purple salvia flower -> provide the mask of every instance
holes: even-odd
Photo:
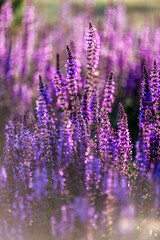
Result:
[[[160,144],[159,146],[160,140],[160,105],[159,84],[159,74],[156,62],[154,59],[154,67],[152,72],[151,73],[151,79],[150,86],[152,97],[153,115],[153,120],[152,118],[153,123],[151,139],[152,145],[152,158],[156,159],[153,161],[157,163],[158,163],[160,159]]]
[[[101,116],[103,116],[103,112],[105,111],[106,112],[111,113],[112,108],[111,107],[114,101],[114,100],[115,84],[113,76],[113,72],[112,71],[107,81],[105,86],[103,98],[102,103],[101,112]]]
[[[100,51],[100,37],[95,26],[93,26],[94,42],[93,57],[93,68],[94,70],[93,69],[94,73],[96,69],[97,69],[99,61]]]
[[[43,124],[44,128],[43,130],[45,135],[47,131],[46,126],[46,124],[48,120],[48,116],[46,103],[44,99],[43,95],[39,95],[38,98],[37,103],[36,101],[37,108],[37,112],[38,122],[40,130],[42,130],[42,126]]]
[[[63,127],[63,137],[62,139],[63,143],[62,152],[63,156],[62,157],[61,164],[63,167],[67,167],[71,160],[71,156],[73,144],[72,133],[73,135],[72,128],[72,123],[70,119],[70,114],[69,110],[65,110],[64,112]]]
[[[103,159],[107,159],[106,157],[106,153],[107,143],[108,139],[107,138],[111,136],[111,125],[107,112],[103,112],[107,114],[104,114],[101,120],[100,133],[100,148],[101,158]]]
[[[67,48],[68,58],[66,65],[67,73],[67,80],[69,93],[71,101],[72,102],[74,98],[74,95],[76,95],[78,90],[77,87],[77,72],[75,62],[74,62],[72,54],[67,44]]]
[[[46,161],[51,164],[52,160],[52,157],[56,155],[55,146],[55,137],[56,133],[55,131],[54,114],[51,107],[51,100],[48,94],[47,90],[42,81],[41,77],[39,77],[39,90],[38,99],[36,103],[37,105],[37,115],[38,121],[39,141],[39,152],[37,152],[38,156],[41,156],[42,158],[40,162],[41,163],[43,167],[43,165]],[[51,153],[55,152],[54,153],[54,154]],[[53,162],[56,163],[56,162],[57,161]],[[47,160],[48,158],[48,162]]]
[[[32,131],[36,129],[35,128],[34,123],[32,118],[32,128],[29,127],[28,122],[26,116],[24,116],[22,123],[18,123],[16,129],[16,151],[18,155],[18,159],[20,162],[18,170],[19,170],[19,176],[21,180],[21,185],[24,184],[24,186],[28,192],[29,185],[32,181],[33,179],[33,175],[35,170],[38,165],[36,161],[36,155],[38,150],[38,146],[36,144],[38,141],[38,139],[36,143],[35,140],[36,131],[34,132]],[[37,147],[34,146],[36,145]]]
[[[75,96],[74,107],[74,115],[75,119],[77,122],[77,127],[76,132],[77,130],[79,140],[81,143],[81,140],[83,144],[86,145],[87,145],[88,139],[87,130],[86,126],[82,113],[80,104],[78,96]]]
[[[89,32],[86,37],[86,43],[87,59],[87,73],[86,84],[86,88],[88,91],[92,90],[93,84],[93,61],[94,51],[93,53],[94,47],[94,32],[92,24],[90,22],[89,27]]]
[[[32,160],[32,157],[34,157],[32,150],[31,142],[30,133],[29,129],[26,127],[24,123],[20,124],[18,122],[16,129],[16,142],[15,146],[16,148],[15,150],[17,154],[18,163],[16,168],[18,171],[18,178],[17,185],[20,185],[19,182],[21,182],[21,186],[22,187],[18,186],[20,188],[18,189],[21,194],[23,194],[25,188],[25,190],[27,190],[29,185],[30,177],[30,164]]]
[[[95,87],[94,78],[94,74],[96,74],[96,70],[99,62],[100,46],[100,38],[98,34],[97,30],[90,22],[89,27],[89,33],[87,33],[86,38],[86,42],[87,60],[87,70],[86,87],[85,85],[86,91],[86,98],[84,102],[84,104],[87,107],[85,115],[86,119],[88,116],[88,123],[89,125],[92,123],[93,119],[91,119],[93,114],[92,115],[93,103],[93,98],[95,98],[95,95],[93,95],[94,91],[93,87]]]
[[[145,67],[144,68],[144,80],[142,83],[142,94],[140,102],[140,115],[139,119],[140,135],[141,133],[142,137],[140,140],[144,150],[146,167],[150,169],[150,165],[153,160],[153,158],[156,164],[158,163],[160,158],[159,149],[159,123],[158,104],[159,98],[157,90],[157,83],[158,79],[157,66],[155,60],[154,63],[154,68],[152,73],[151,74],[151,79],[150,79]]]
[[[62,75],[60,68],[59,58],[59,54],[57,54],[57,59],[56,57],[57,62],[56,71],[54,74],[53,79],[52,81],[55,86],[56,89],[57,103],[62,109],[63,110],[68,108],[68,102],[66,90],[66,85],[65,80]]]
[[[111,167],[114,162],[115,166],[117,165],[117,150],[116,152],[117,142],[116,135],[112,126],[111,125],[110,120],[108,116],[108,112],[106,111],[107,112],[103,112],[103,116],[101,120],[100,133],[100,138],[99,142],[100,146],[100,153],[102,161],[102,167],[104,171],[105,171]]]
[[[91,93],[93,86],[93,57],[94,51],[93,53],[94,46],[94,42],[93,27],[91,23],[89,25],[89,31],[87,34],[86,38],[86,42],[87,60],[87,74],[85,88],[85,95],[83,100],[84,110],[83,108],[85,120],[87,125],[91,123],[91,107],[92,95],[92,91]]]
[[[121,103],[119,103],[119,113],[118,130],[118,141],[119,157],[119,161],[120,171],[122,171],[122,175],[123,174],[127,177],[128,177],[129,171],[129,164],[131,163],[132,157],[132,146],[129,134],[129,132],[127,120],[127,116]]]
[[[159,87],[158,84],[158,78],[159,76],[157,67],[156,60],[154,60],[154,64],[153,69],[150,76],[151,80],[150,81],[150,85],[151,95],[153,107],[153,109],[156,116],[158,113],[158,106],[159,98],[160,98],[158,94]]]
[[[98,117],[99,113],[99,95],[97,89],[93,88],[92,91],[92,99],[90,108],[91,116],[91,121],[89,122],[91,126],[90,129],[91,127],[91,132],[92,132],[94,136],[95,148],[96,146],[95,152],[96,156],[99,156],[100,152],[99,145],[99,140],[100,126]]]
[[[146,109],[151,109],[152,104],[151,93],[149,83],[149,75],[145,67],[144,68],[144,79],[142,83],[142,93],[140,103],[140,109],[139,124],[140,128],[143,128],[144,118],[144,114]]]
[[[146,166],[149,167],[150,167],[151,161],[152,163],[152,158],[156,161],[155,155],[154,158],[151,154],[156,155],[153,153],[156,152],[156,149],[154,145],[155,137],[155,129],[154,124],[152,111],[150,109],[146,109],[145,112],[145,118],[144,125],[142,131],[143,137],[143,141],[145,148],[145,154]],[[153,144],[153,148],[152,146]]]
[[[93,88],[92,91],[92,99],[90,108],[91,116],[91,124],[96,124],[94,125],[98,124],[98,120],[99,104],[99,96],[97,91],[96,88]]]

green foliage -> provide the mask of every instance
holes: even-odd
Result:
[[[23,12],[24,4],[24,0],[12,0],[13,7],[14,17],[14,25],[16,26],[20,24],[22,20]]]
[[[16,26],[20,24],[22,20],[23,13],[24,3],[26,1],[22,0],[14,0],[10,1],[12,2],[14,17],[14,24],[12,25]],[[6,0],[0,0],[0,10],[1,8],[1,7],[5,1]]]

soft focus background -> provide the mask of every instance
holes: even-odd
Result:
[[[149,19],[148,20],[148,16],[153,22],[156,17],[157,19],[160,9],[160,1],[158,0],[152,0],[154,1],[146,0],[126,0],[122,1],[118,0],[95,0],[96,10],[98,17],[102,17],[105,9],[106,5],[112,5],[116,4],[120,2],[125,3],[127,7],[128,17],[133,20],[140,24],[144,18],[147,22]],[[39,11],[43,11],[48,22],[54,22],[57,17],[58,17],[58,13],[59,7],[61,3],[61,0],[44,0],[46,1],[40,0],[36,0],[32,1],[34,2],[39,10]],[[69,0],[65,2],[69,2],[73,3],[73,7],[82,9],[85,2],[88,2],[85,0]],[[94,1],[89,1],[92,2]]]
[[[126,0],[122,1],[118,0],[95,0],[96,10],[97,15],[98,17],[102,17],[104,13],[104,10],[107,5],[114,5],[118,3],[125,3],[127,8],[128,18],[133,21],[135,21],[140,25],[144,20],[146,21],[150,21],[154,22],[160,15],[159,16],[160,10],[160,1],[158,0],[152,0],[154,1],[146,0]],[[48,22],[49,23],[54,23],[58,17],[59,13],[60,6],[62,2],[61,0],[35,0],[31,1],[35,4],[37,10],[41,12]],[[12,0],[16,17],[16,23],[20,22],[23,7],[24,5],[24,0]],[[83,0],[66,0],[66,2],[70,2],[74,5],[71,6],[76,10],[80,9],[82,10],[84,6],[84,5],[87,1]],[[1,6],[4,1],[5,0],[0,0],[0,4]],[[94,2],[91,0],[87,0],[91,2]]]

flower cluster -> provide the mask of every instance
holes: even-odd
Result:
[[[97,27],[90,22],[87,30],[88,22],[85,14],[74,16],[74,21],[65,20],[65,13],[59,27],[52,29],[48,28],[42,32],[40,19],[36,20],[34,7],[27,1],[24,12],[22,36],[18,35],[10,36],[10,27],[13,16],[11,3],[7,0],[0,12],[0,31],[2,38],[0,45],[0,55],[1,101],[12,110],[14,105],[14,112],[9,111],[11,119],[5,126],[5,144],[0,160],[0,239],[50,239],[63,240],[74,239],[79,240],[114,239],[135,238],[146,239],[146,229],[152,215],[159,224],[160,212],[160,70],[159,60],[152,60],[154,54],[158,52],[160,46],[156,39],[160,34],[157,29],[150,35],[150,29],[144,27],[140,33],[138,41],[136,31],[127,30],[125,8],[122,4],[115,8],[111,7],[106,9],[102,28]],[[136,144],[132,143],[127,111],[127,104],[122,96],[125,92],[131,98],[139,92],[140,80],[142,84],[140,96],[139,119],[139,133]],[[156,231],[154,237],[160,237],[160,231],[150,224],[150,235]],[[112,121],[118,104],[117,114],[119,120]],[[85,8],[91,11],[92,5],[89,1]],[[81,21],[82,25],[77,33],[77,21]],[[73,39],[68,44],[65,52],[66,41]],[[70,11],[69,4],[63,10]],[[69,32],[69,28],[73,28],[73,35]],[[55,51],[56,58],[51,55]],[[38,87],[38,94],[34,91]],[[63,67],[66,66],[66,74]]]

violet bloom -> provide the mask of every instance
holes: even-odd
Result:
[[[159,73],[157,67],[156,60],[154,60],[154,64],[153,69],[150,76],[151,79],[150,84],[151,95],[153,107],[153,109],[156,116],[158,113],[158,104],[160,96],[159,95]]]
[[[59,54],[57,54],[56,61],[56,70],[54,74],[53,73],[53,78],[52,82],[55,86],[56,90],[57,103],[62,109],[63,110],[64,110],[68,108],[68,102],[66,88],[66,82],[60,69],[60,65]]]
[[[52,163],[53,164],[52,158],[56,156],[55,143],[55,137],[56,133],[55,130],[54,113],[51,107],[51,100],[47,90],[45,86],[42,81],[41,76],[39,79],[39,89],[38,100],[36,101],[37,107],[38,128],[39,136],[38,135],[39,140],[38,145],[39,143],[39,152],[37,152],[37,154],[40,158],[39,163],[42,167],[46,161],[51,164]],[[56,161],[53,162],[56,164]]]
[[[72,108],[73,106],[74,95],[76,95],[78,90],[77,87],[77,72],[74,60],[73,59],[72,53],[71,52],[68,46],[67,44],[67,48],[68,58],[66,65],[67,73],[67,84],[69,92],[70,98],[72,104]]]
[[[111,113],[112,109],[111,107],[114,101],[114,100],[115,84],[113,74],[113,73],[112,71],[107,81],[105,86],[103,98],[102,103],[101,112],[101,116],[103,116],[103,112],[105,111],[106,112]]]
[[[93,26],[93,31],[94,37],[93,39],[94,43],[93,54],[93,71],[95,72],[97,68],[99,63],[100,51],[100,37],[97,30],[95,26]]]
[[[94,64],[93,60],[94,54],[94,30],[92,25],[90,22],[89,27],[89,31],[86,36],[86,43],[87,59],[87,73],[86,84],[86,88],[88,91],[92,90],[93,84],[93,80]]]
[[[119,157],[119,161],[120,171],[122,171],[122,175],[123,174],[127,177],[129,177],[129,164],[131,163],[132,159],[132,146],[129,132],[127,120],[127,116],[121,103],[119,103],[119,113],[118,130],[118,143]]]
[[[93,43],[93,27],[91,23],[89,25],[89,32],[86,37],[86,43],[87,59],[87,74],[85,87],[86,89],[86,95],[87,101],[86,99],[87,111],[87,115],[90,120],[90,109],[91,95],[91,91],[93,87]]]
[[[118,157],[117,142],[115,131],[111,125],[107,110],[106,108],[106,111],[103,112],[103,115],[101,121],[99,138],[99,142],[100,146],[99,145],[100,150],[100,154],[102,161],[102,166],[104,171],[110,168],[114,162],[115,166],[116,166],[118,161]]]
[[[154,62],[154,67],[153,72],[151,75],[151,80],[145,67],[144,70],[144,80],[142,83],[143,88],[142,89],[142,94],[140,102],[140,116],[139,120],[140,134],[142,135],[142,139],[141,140],[144,145],[145,159],[147,168],[151,166],[150,165],[153,160],[153,158],[156,165],[158,162],[160,157],[159,152],[159,129],[158,125],[159,127],[158,100],[159,98],[156,85],[157,87],[158,76],[156,62]]]
[[[151,92],[150,88],[149,83],[150,80],[149,75],[145,67],[144,68],[144,79],[142,83],[142,93],[140,103],[140,108],[139,125],[141,129],[143,127],[144,119],[144,113],[147,108],[150,109],[151,109],[152,103]]]
[[[75,96],[75,103],[74,101],[75,106],[74,111],[74,115],[77,126],[76,131],[78,134],[78,140],[84,144],[85,145],[87,145],[88,137],[86,124],[84,120],[81,108],[80,102],[78,96]]]

